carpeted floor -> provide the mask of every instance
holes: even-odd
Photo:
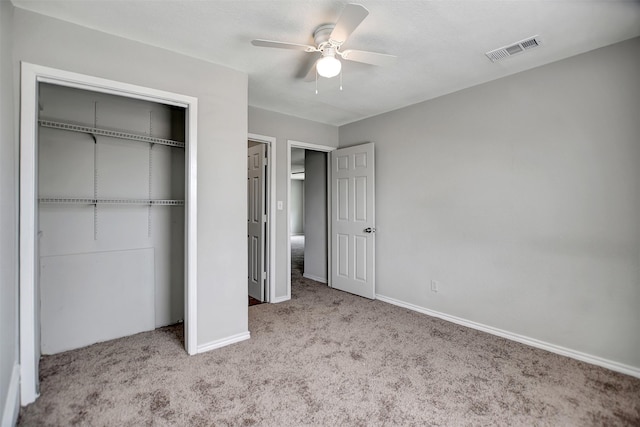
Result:
[[[263,302],[250,296],[248,296],[248,306],[259,305],[257,304],[262,304]]]
[[[250,340],[189,358],[182,348],[182,326],[173,326],[43,358],[41,364],[41,398],[21,411],[20,426],[65,426],[69,425],[110,426],[168,425],[191,426],[228,425],[262,425],[285,426],[314,425],[461,425],[640,426],[640,380],[377,301],[369,301],[302,278],[300,270],[294,270],[291,302],[257,305],[249,308]]]
[[[292,279],[298,278],[302,278],[302,274],[304,273],[304,253],[305,235],[296,235],[290,237],[291,247],[291,261]]]

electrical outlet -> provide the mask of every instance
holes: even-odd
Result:
[[[440,283],[439,282],[435,280],[431,280],[430,287],[431,285],[431,291],[435,293],[437,293],[439,289],[440,285]]]

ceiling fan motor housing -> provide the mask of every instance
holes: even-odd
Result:
[[[332,32],[335,27],[335,24],[324,24],[317,27],[313,34],[315,44],[319,47],[324,44],[328,43]]]

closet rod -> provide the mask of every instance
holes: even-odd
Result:
[[[44,127],[92,134],[136,141],[150,143],[165,145],[175,147],[184,148],[184,142],[170,140],[148,136],[129,133],[98,128],[75,124],[51,121],[49,120],[39,120],[39,124]]]
[[[82,198],[56,198],[52,197],[50,198],[39,198],[39,202],[45,204],[82,204],[95,205],[99,204],[126,205],[142,205],[157,206],[161,205],[166,206],[184,206],[184,200],[172,200],[134,199],[104,199]]]

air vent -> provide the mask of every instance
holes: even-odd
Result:
[[[486,56],[493,62],[504,59],[511,56],[524,52],[526,50],[530,50],[537,47],[541,45],[540,37],[536,35],[510,45],[486,52]]]

